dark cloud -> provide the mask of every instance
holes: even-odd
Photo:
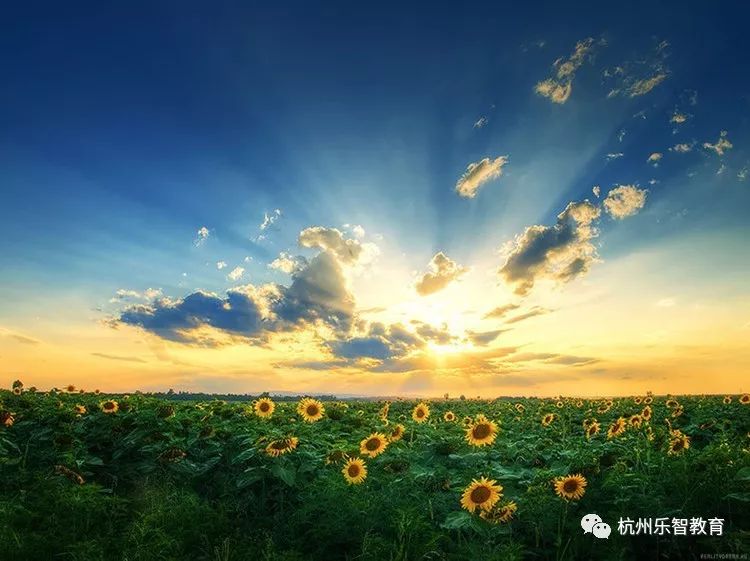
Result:
[[[509,304],[501,306],[495,308],[483,316],[484,319],[495,318],[502,318],[508,313],[519,308],[520,306],[516,304]]]
[[[466,332],[468,340],[473,344],[477,346],[485,346],[493,341],[502,333],[509,330],[504,330],[496,330],[481,332],[468,331]]]
[[[460,278],[468,269],[459,265],[448,257],[443,252],[439,252],[433,256],[428,265],[428,271],[423,274],[415,284],[415,288],[418,294],[422,296],[426,296],[444,289],[449,283]]]
[[[524,313],[514,316],[510,318],[505,321],[506,324],[510,324],[517,323],[526,319],[533,317],[550,313],[552,310],[539,306],[535,306],[528,311]]]
[[[94,352],[90,355],[110,360],[129,362],[145,363],[146,361],[138,357],[124,356],[113,355],[102,353]]]
[[[581,202],[571,202],[558,216],[557,223],[553,226],[534,225],[529,227],[520,235],[514,241],[505,263],[498,271],[499,276],[513,286],[516,294],[527,295],[538,279],[549,279],[562,283],[567,282],[586,272],[597,258],[597,252],[592,240],[599,234],[593,224],[600,217],[601,210],[586,200]]]

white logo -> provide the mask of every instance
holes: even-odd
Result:
[[[581,526],[585,533],[593,533],[594,536],[601,539],[607,539],[611,532],[610,526],[606,523],[602,521],[601,517],[595,514],[586,514],[581,520]]]

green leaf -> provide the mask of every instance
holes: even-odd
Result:
[[[293,468],[289,467],[282,466],[281,464],[274,464],[270,470],[273,475],[281,480],[290,487],[294,486],[296,479],[296,473]]]

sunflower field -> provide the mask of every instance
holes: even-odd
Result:
[[[19,381],[0,395],[0,560],[14,560],[285,560],[433,560],[596,559],[609,560],[739,558],[750,553],[750,396],[639,396],[597,400],[579,398],[409,401],[318,401],[314,396],[292,401],[263,397],[247,402],[178,402],[142,394],[128,396],[76,391],[27,392]],[[722,534],[620,534],[618,519],[657,518],[722,519]],[[582,531],[581,518],[593,512],[613,528],[607,540]]]

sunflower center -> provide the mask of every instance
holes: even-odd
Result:
[[[485,486],[479,486],[472,491],[470,497],[473,503],[477,504],[481,504],[487,501],[491,496],[491,492],[489,488]]]
[[[348,467],[348,468],[347,472],[349,476],[354,478],[358,476],[360,472],[360,469],[358,465],[354,464],[353,464]]]
[[[472,434],[475,439],[483,439],[489,437],[491,434],[491,428],[489,424],[485,423],[481,423],[474,426],[472,430]]]
[[[378,449],[380,446],[380,439],[376,438],[370,438],[366,443],[365,445],[366,449],[370,451],[374,451]]]
[[[672,448],[674,451],[678,451],[682,450],[684,446],[684,442],[681,440],[676,440],[673,444]]]
[[[310,416],[314,416],[318,415],[319,411],[318,406],[313,404],[308,406],[306,410],[308,415]]]
[[[579,486],[577,481],[574,479],[569,479],[564,482],[563,486],[563,490],[567,493],[573,493],[577,491]]]
[[[109,402],[108,402],[104,404],[105,409],[113,409],[114,405],[113,403]]]
[[[271,444],[272,448],[276,450],[284,450],[287,446],[285,441],[276,441]]]
[[[417,417],[421,418],[424,417],[424,411],[422,409],[418,409],[416,413]]]
[[[267,412],[269,409],[269,404],[265,402],[262,402],[259,407],[260,411],[263,412]]]

